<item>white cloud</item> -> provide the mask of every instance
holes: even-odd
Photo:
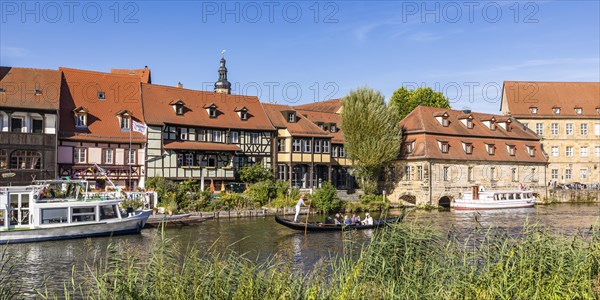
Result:
[[[22,58],[28,56],[29,52],[28,50],[24,48],[14,47],[0,47],[0,56],[4,57],[13,58]]]

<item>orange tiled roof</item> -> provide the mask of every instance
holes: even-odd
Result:
[[[244,96],[192,90],[182,88],[148,84],[142,84],[142,93],[145,119],[149,124],[158,125],[168,124],[225,128],[275,131],[257,97],[253,96]],[[178,115],[170,104],[175,100],[181,100],[185,103],[183,115]],[[243,106],[247,108],[248,119],[243,121],[235,110]],[[206,109],[212,104],[216,105],[217,118],[210,118]]]
[[[0,94],[0,106],[4,107],[37,109],[46,110],[57,111],[59,107],[61,88],[61,81],[62,75],[59,70],[51,70],[27,68],[5,67],[0,67],[0,86],[3,90]],[[36,95],[36,88],[40,93]]]
[[[59,137],[64,139],[90,141],[130,142],[130,132],[121,131],[119,120],[116,114],[121,111],[129,111],[135,121],[144,123],[140,95],[140,78],[131,76],[64,68],[60,68],[64,76],[64,83],[62,91],[60,111],[61,115]],[[88,111],[87,122],[87,128],[83,129],[75,128],[73,110],[81,106],[85,107]],[[145,142],[145,136],[137,132],[131,132],[131,140],[136,143]],[[105,100],[98,100],[98,91],[104,92]]]
[[[273,125],[277,128],[286,128],[292,136],[321,137],[329,137],[328,133],[324,131],[300,113],[290,106],[275,104],[263,104],[266,112]],[[288,122],[284,113],[287,111],[296,111],[297,122]]]
[[[597,110],[600,106],[600,82],[536,82],[514,81],[505,81],[503,88],[502,111],[516,117],[551,117],[555,118],[590,117],[600,118],[600,115]],[[556,107],[561,107],[560,114],[555,114],[552,109]],[[582,108],[582,114],[578,115],[574,110],[578,107]],[[531,107],[537,107],[537,113],[533,114],[530,110]]]
[[[141,82],[146,83],[151,83],[151,76],[150,69],[146,66],[142,69],[111,69],[110,73],[115,74],[134,76],[141,78]]]
[[[414,151],[408,155],[405,151],[406,145],[402,145],[401,158],[410,159],[440,159],[477,160],[544,163],[548,160],[542,152],[539,137],[514,122],[507,123],[509,132],[497,123],[509,121],[506,117],[496,117],[496,129],[492,130],[483,124],[483,120],[490,120],[494,115],[472,112],[473,120],[473,128],[469,129],[460,120],[464,115],[463,111],[422,106],[418,106],[400,122],[403,132],[404,143],[414,141]],[[441,117],[445,112],[448,116],[449,125],[445,128],[435,117]],[[473,154],[467,154],[463,148],[463,143],[471,143],[473,147]],[[496,150],[494,155],[488,154],[485,144],[494,144]],[[443,153],[440,147],[440,142],[446,142],[449,146],[448,153]],[[507,144],[516,146],[514,156],[509,155]],[[531,146],[535,149],[536,155],[531,157],[527,151],[527,146]]]
[[[212,143],[192,141],[171,141],[173,142],[168,142],[164,144],[164,149],[183,150],[199,150],[220,151],[241,151],[240,147],[236,145],[232,144],[216,143]]]
[[[318,112],[331,113],[337,113],[342,106],[342,102],[341,104],[342,99],[332,99],[330,100],[324,101],[295,106],[296,109],[301,109],[301,110]]]
[[[312,111],[297,109],[297,112],[304,116],[311,121],[317,125],[320,123],[332,123],[336,124],[336,131],[337,132],[333,133],[329,131],[324,131],[333,137],[331,142],[341,144],[345,142],[344,135],[342,130],[340,126],[341,121],[341,117],[339,114],[322,112]]]

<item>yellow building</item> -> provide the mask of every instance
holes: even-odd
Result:
[[[339,129],[335,123],[329,122],[318,125],[307,118],[308,113],[301,113],[294,108],[286,105],[268,104],[263,104],[266,112],[273,125],[277,130],[277,135],[274,152],[274,163],[277,179],[289,181],[292,187],[301,188],[317,188],[325,181],[331,181],[336,188],[343,189],[353,186],[353,181],[348,174],[347,168],[340,165],[340,161],[346,163],[345,154],[340,155],[340,149],[338,148],[339,136],[335,135]]]
[[[547,169],[547,184],[556,185],[578,183],[587,185],[600,183],[600,82],[531,82],[505,81],[503,89],[501,110],[504,115],[511,116],[540,137],[542,141],[543,148],[549,159],[549,165]]]

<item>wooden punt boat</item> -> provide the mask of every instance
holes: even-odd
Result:
[[[327,231],[359,230],[362,229],[372,229],[384,226],[391,223],[395,223],[402,219],[400,217],[394,217],[378,220],[374,220],[373,225],[340,225],[326,224],[318,222],[311,222],[307,223],[301,222],[295,222],[288,219],[284,219],[277,215],[275,215],[275,221],[280,224],[285,226],[291,229],[304,231],[304,230],[312,232]]]

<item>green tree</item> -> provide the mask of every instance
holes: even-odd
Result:
[[[450,108],[450,106],[448,98],[444,96],[442,92],[435,92],[431,87],[422,88],[418,88],[415,90],[409,90],[404,87],[401,87],[395,91],[390,99],[390,103],[396,107],[398,111],[400,120],[407,116],[411,112],[419,105],[443,108]]]
[[[254,164],[251,166],[247,166],[242,168],[238,171],[238,175],[241,181],[245,183],[256,183],[262,181],[269,180],[273,180],[274,176],[272,170],[264,167],[260,164]]]
[[[310,197],[311,201],[311,205],[320,211],[325,212],[338,211],[342,206],[342,202],[337,196],[337,192],[335,188],[329,181],[324,181],[322,187],[316,190],[315,194]]]
[[[341,115],[341,128],[343,129],[346,142],[345,147],[350,158],[354,160],[354,175],[359,179],[358,183],[367,194],[375,193],[377,189],[377,180],[383,166],[396,159],[399,152],[401,140],[401,131],[399,127],[399,119],[395,105],[386,105],[384,98],[380,93],[369,88],[360,88],[355,91],[351,91],[342,101],[343,109]]]

